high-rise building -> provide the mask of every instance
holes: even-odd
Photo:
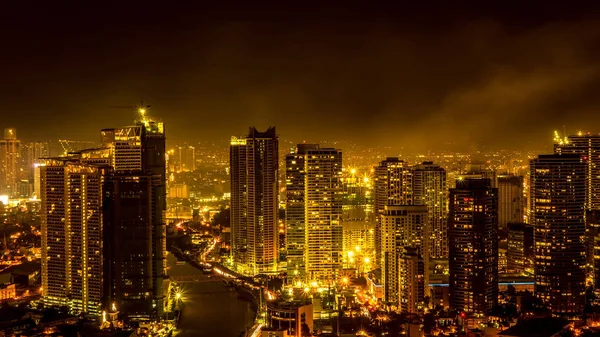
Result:
[[[278,140],[274,126],[263,132],[259,132],[254,128],[250,128],[248,136],[244,139],[232,138],[230,149],[231,208],[232,248],[232,257],[238,271],[247,274],[257,274],[265,272],[273,272],[277,270],[279,253],[278,248]]]
[[[405,247],[403,253],[399,254],[398,266],[399,286],[398,294],[400,300],[399,311],[407,313],[419,314],[423,314],[425,309],[425,297],[427,296],[428,282],[428,267],[425,260],[422,257],[417,248],[411,247]]]
[[[408,205],[412,203],[412,179],[410,167],[403,161],[396,157],[390,157],[382,161],[374,168],[375,174],[374,209],[376,216],[375,236],[376,258],[376,265],[381,267],[382,259],[381,253],[382,251],[382,244],[381,215],[385,210],[385,206],[392,205]]]
[[[114,303],[119,311],[126,313],[131,317],[156,317],[162,310],[162,292],[156,288],[162,286],[162,272],[153,269],[162,267],[156,260],[156,224],[160,222],[163,210],[154,201],[160,191],[161,182],[159,175],[145,174],[138,172],[138,174],[126,173],[115,173],[110,176],[105,187],[105,194],[109,200],[110,206],[107,210],[105,221],[105,229],[104,252],[106,264],[105,269],[105,278],[110,281],[105,284],[106,303]]]
[[[34,141],[24,145],[23,148],[25,150],[23,154],[23,166],[29,180],[32,181],[34,180],[34,169],[36,164],[40,158],[46,158],[50,157],[50,148],[48,142]]]
[[[160,317],[163,312],[163,283],[166,273],[166,183],[165,136],[163,123],[154,122],[145,118],[134,126],[101,130],[103,150],[96,151],[92,150],[85,156],[85,160],[100,163],[107,162],[106,152],[110,153],[109,159],[113,172],[110,183],[105,193],[112,195],[110,209],[113,213],[107,219],[106,232],[117,233],[112,239],[110,251],[106,253],[109,268],[108,275],[107,298],[116,304],[117,309],[127,311],[131,316]],[[139,202],[124,202],[126,197],[130,197]],[[132,235],[138,235],[134,245],[130,239]],[[129,230],[127,234],[117,235]],[[121,258],[112,258],[120,254]],[[142,278],[150,281],[141,282]],[[137,297],[143,293],[143,298]],[[141,255],[142,250],[147,253]],[[143,231],[145,236],[140,236]]]
[[[502,231],[506,230],[508,223],[519,223],[524,221],[523,214],[524,216],[524,208],[525,204],[523,194],[523,176],[505,175],[500,175],[498,178],[498,197],[499,201],[498,212],[498,222],[499,230]]]
[[[534,225],[535,255],[535,293],[548,307],[555,314],[579,314],[583,309],[584,303],[586,251],[584,241],[585,233],[586,172],[587,164],[585,159],[578,154],[541,155],[530,161],[530,224]]]
[[[586,212],[586,249],[588,278],[589,278],[587,283],[592,285],[596,289],[600,289],[600,211],[596,210],[590,210]]]
[[[448,237],[449,241],[450,305],[452,309],[469,313],[486,314],[498,303],[498,208],[497,189],[491,187],[491,179],[479,178],[458,180],[455,188],[450,190],[449,207],[449,224]]]
[[[430,253],[432,258],[437,258],[444,259],[448,257],[447,224],[447,195],[448,191],[446,183],[446,171],[441,167],[431,162],[423,162],[423,163],[412,167],[412,173],[413,205],[427,205],[429,218],[428,223],[431,228],[427,231],[431,234],[430,243]]]
[[[497,176],[496,172],[488,167],[484,162],[478,161],[474,161],[467,165],[466,172],[465,174],[460,174],[457,178],[458,181],[466,179],[477,179],[481,178],[490,179],[491,184],[493,189],[497,187]]]
[[[196,158],[195,147],[187,145],[179,148],[179,157],[181,164],[181,171],[186,172],[194,172],[196,163]]]
[[[96,316],[101,314],[103,302],[103,238],[104,232],[103,217],[103,187],[106,169],[91,165],[81,163],[77,160],[65,159],[63,160],[49,160],[40,169],[42,206],[41,210],[42,248],[42,294],[45,305],[54,306],[68,306],[74,313],[85,312]]]
[[[528,269],[533,267],[534,253],[534,233],[533,226],[525,223],[508,223],[508,240],[507,238],[508,245],[506,258],[507,262],[507,271],[510,273],[521,273]]]
[[[342,151],[331,148],[321,148],[315,144],[299,144],[296,150],[286,156],[286,210],[288,261],[288,275],[298,275],[302,279],[327,283],[333,283],[342,267],[343,259],[343,236],[341,220],[342,212],[342,188],[341,184],[342,166]]]
[[[4,138],[0,142],[0,194],[5,194],[11,196],[16,196],[18,192],[18,184],[20,180],[21,160],[20,145],[20,140],[17,139],[16,134],[16,130],[12,128],[8,128],[4,130]]]
[[[428,284],[429,242],[430,235],[427,231],[430,227],[427,222],[429,218],[427,206],[401,205],[387,205],[381,215],[381,250],[380,254],[382,257],[381,270],[384,301],[402,311],[417,307],[424,308],[423,300],[426,294],[417,292],[424,284]],[[408,298],[420,300],[409,305]],[[414,272],[422,270],[422,274]]]
[[[119,310],[131,317],[157,318],[163,316],[163,280],[166,274],[166,242],[165,213],[166,209],[165,178],[165,138],[163,124],[144,118],[134,126],[101,130],[102,147],[72,152],[58,159],[45,159],[37,164],[36,173],[40,178],[39,190],[42,201],[42,261],[44,301],[51,305],[67,305],[74,313],[86,312],[98,316],[102,310]]]
[[[572,135],[565,139],[555,137],[554,152],[557,154],[579,154],[584,160],[586,165],[585,172],[586,181],[585,206],[586,210],[600,210],[600,135],[596,135],[579,133],[578,135]]]

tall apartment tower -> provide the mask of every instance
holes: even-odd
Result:
[[[195,151],[195,147],[186,145],[178,149],[179,153],[180,165],[181,165],[180,170],[184,172],[192,172],[195,170],[196,160]]]
[[[288,277],[303,281],[307,280],[306,274],[307,232],[307,217],[306,213],[307,199],[306,187],[307,171],[307,158],[309,151],[315,151],[319,149],[319,145],[315,144],[298,144],[296,150],[286,156],[286,169],[285,173],[286,181],[286,231],[287,263],[287,273]]]
[[[104,153],[109,152],[108,160],[112,169],[111,177],[105,187],[105,194],[110,196],[107,207],[109,212],[105,220],[106,233],[112,233],[107,238],[105,244],[106,268],[107,280],[106,297],[111,304],[114,302],[118,310],[126,312],[131,316],[146,317],[160,317],[164,311],[163,304],[164,295],[162,286],[166,273],[166,183],[165,134],[163,124],[145,118],[134,126],[102,130],[101,135],[103,150],[81,154],[85,161],[101,164],[108,161]]]
[[[329,284],[337,281],[337,276],[342,268],[343,260],[343,233],[341,221],[342,211],[342,188],[341,184],[342,170],[342,153],[339,149],[327,148],[321,148],[317,145],[311,145],[299,144],[296,152],[287,156],[286,161],[289,165],[290,170],[286,172],[286,181],[299,183],[286,193],[288,197],[287,203],[292,207],[288,211],[288,224],[293,227],[292,232],[288,239],[288,247],[293,248],[292,263],[297,265],[299,260],[298,254],[303,246],[305,275],[307,280],[316,281]],[[300,216],[300,212],[305,213],[304,217]],[[304,241],[300,238],[304,232]]]
[[[412,177],[410,168],[408,164],[396,157],[388,157],[386,160],[382,161],[374,168],[375,174],[374,211],[376,215],[375,236],[376,262],[376,266],[381,266],[382,260],[381,251],[382,253],[382,244],[381,215],[385,210],[385,206],[392,205],[408,205],[412,203]]]
[[[584,241],[585,233],[586,175],[588,164],[584,158],[578,154],[555,154],[553,155],[541,155],[530,161],[530,222],[534,227],[535,255],[535,294],[546,304],[553,314],[579,314],[584,308],[586,250]]]
[[[103,185],[107,169],[81,163],[77,160],[63,159],[65,160],[48,160],[45,166],[40,167],[41,186],[42,260],[42,293],[44,304],[52,306],[67,306],[74,312],[85,312],[95,316],[100,315],[103,305],[103,234]]]
[[[272,272],[277,270],[278,261],[278,139],[274,126],[264,132],[260,132],[250,127],[248,136],[244,139],[232,138],[230,149],[231,205],[232,251],[233,260],[238,270],[243,273],[255,275],[264,272]]]
[[[506,175],[500,175],[498,178],[498,197],[499,201],[498,216],[498,225],[500,231],[506,231],[508,223],[522,223],[524,220],[524,204],[523,189],[524,185],[522,176]]]
[[[450,307],[455,310],[463,311],[469,313],[486,314],[498,303],[498,206],[497,189],[491,187],[491,179],[481,178],[458,180],[456,188],[450,190],[449,207],[449,231],[448,229],[450,269]]]
[[[580,134],[570,136],[566,139],[556,139],[554,146],[554,150],[555,154],[577,154],[582,156],[586,165],[585,170],[586,184],[585,199],[586,197],[585,206],[586,210],[600,210],[600,135],[596,135],[579,133]]]
[[[19,191],[18,186],[20,179],[21,160],[20,145],[20,140],[17,139],[16,134],[16,130],[12,128],[4,129],[4,138],[0,142],[0,194],[5,194],[11,196],[11,197],[17,195]]]
[[[384,301],[391,305],[398,307],[399,311],[414,313],[421,313],[424,307],[425,290],[428,284],[429,242],[430,235],[427,230],[431,227],[428,224],[429,216],[427,206],[401,205],[387,205],[381,215],[382,244],[381,251],[382,260],[381,269]]]
[[[432,258],[447,259],[448,255],[447,226],[447,199],[448,193],[446,175],[445,169],[431,162],[423,162],[423,163],[412,167],[412,178],[413,200],[413,205],[423,205],[427,206],[429,219],[428,219],[430,238],[430,253]]]

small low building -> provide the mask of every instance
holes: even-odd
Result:
[[[569,323],[568,321],[555,318],[548,317],[546,318],[535,318],[522,321],[510,328],[499,333],[498,336],[503,337],[559,337],[564,331],[568,329]]]
[[[16,287],[14,283],[10,284],[6,284],[0,285],[0,301],[14,299],[16,296]]]
[[[300,336],[303,329],[309,331],[313,331],[313,304],[302,301],[295,301],[291,302],[285,301],[267,302],[267,324],[269,328],[280,330],[286,330],[289,336]]]

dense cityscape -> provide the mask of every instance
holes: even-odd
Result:
[[[581,132],[567,136],[556,132],[547,140],[555,146],[552,154],[541,154],[503,151],[484,153],[434,153],[389,157],[375,149],[346,151],[336,142],[282,146],[275,126],[262,131],[250,126],[248,133],[230,137],[230,145],[166,142],[166,126],[150,113],[149,106],[139,105],[132,126],[101,129],[98,143],[59,140],[59,149],[50,141],[21,142],[15,128],[6,128],[0,146],[0,200],[2,204],[1,302],[0,328],[5,336],[86,335],[167,336],[200,334],[189,322],[200,319],[193,312],[207,305],[192,294],[207,283],[243,305],[242,314],[233,313],[228,319],[240,321],[236,335],[253,336],[579,336],[599,335],[600,258],[599,135]],[[217,327],[213,335],[227,335]]]
[[[206,2],[178,3],[62,6],[14,2],[2,4],[0,30],[2,38],[0,97],[0,336],[251,337],[551,337],[600,336],[600,118],[599,13],[592,7],[529,1],[518,4],[422,2],[325,3],[288,8],[292,4],[230,6]]]

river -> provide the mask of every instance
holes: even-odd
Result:
[[[178,282],[181,286],[183,303],[182,314],[179,325],[173,336],[182,337],[239,337],[241,332],[252,325],[255,315],[249,302],[238,299],[237,292],[226,289],[223,285],[220,277],[214,275],[210,277],[187,263],[183,265],[176,265],[176,258],[170,253],[168,259],[168,274],[173,277],[186,277],[185,281]]]

